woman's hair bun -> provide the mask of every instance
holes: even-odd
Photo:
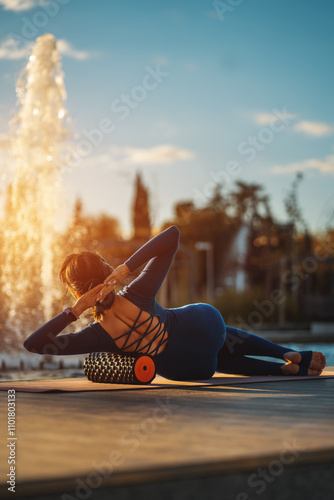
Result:
[[[100,319],[107,310],[110,309],[115,299],[115,292],[114,290],[108,294],[104,299],[102,302],[97,302],[94,308],[94,315],[95,319]]]

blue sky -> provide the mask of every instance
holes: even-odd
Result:
[[[49,11],[43,2],[32,0],[0,0],[0,135],[8,134],[8,122],[16,103],[15,82],[28,57],[32,42],[43,33],[52,33],[59,42],[67,94],[66,106],[73,120],[71,125],[74,135],[70,146],[76,151],[80,142],[106,119],[112,121],[114,130],[104,134],[98,145],[93,145],[90,154],[81,157],[80,164],[64,174],[65,203],[70,207],[77,196],[81,196],[87,213],[106,212],[118,218],[127,232],[130,228],[130,208],[133,195],[133,180],[139,169],[150,192],[153,219],[156,227],[172,216],[174,202],[195,198],[197,204],[203,204],[212,191],[213,179],[225,179],[225,191],[232,190],[234,180],[261,183],[270,197],[273,211],[279,221],[285,220],[283,199],[298,170],[305,174],[300,189],[300,202],[305,219],[313,230],[324,227],[324,207],[334,206],[334,109],[333,28],[334,3],[326,0],[240,0],[214,1],[200,0],[50,0]],[[130,104],[121,103],[125,94],[130,96]]]

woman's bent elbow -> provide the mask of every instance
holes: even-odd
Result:
[[[169,229],[175,233],[175,234],[179,236],[180,235],[180,231],[176,225],[171,225]]]
[[[27,351],[35,353],[39,353],[39,352],[36,348],[30,340],[29,342],[29,338],[23,342],[23,346]]]
[[[27,351],[31,351],[31,347],[28,341],[28,339],[27,339],[23,342],[23,346]]]
[[[171,225],[169,229],[173,236],[174,236],[176,248],[178,246],[180,238],[180,231],[177,226],[173,225],[172,227]]]

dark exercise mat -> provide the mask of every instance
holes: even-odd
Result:
[[[216,373],[210,380],[186,381],[174,381],[166,379],[160,376],[156,376],[154,380],[149,384],[138,385],[124,384],[98,383],[90,381],[85,377],[77,378],[46,379],[38,380],[5,381],[0,383],[0,391],[6,391],[10,389],[14,389],[18,392],[30,392],[34,393],[45,392],[79,392],[109,390],[139,390],[180,387],[220,386],[266,382],[280,382],[308,380],[313,379],[322,380],[328,378],[334,378],[334,367],[327,367],[321,376],[251,376],[231,375]]]

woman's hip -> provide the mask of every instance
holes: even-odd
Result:
[[[195,303],[176,309],[176,319],[171,337],[171,342],[176,348],[177,344],[182,350],[186,349],[193,352],[210,353],[218,352],[221,348],[225,341],[226,329],[224,321],[219,311],[214,307],[209,304],[203,303]]]

